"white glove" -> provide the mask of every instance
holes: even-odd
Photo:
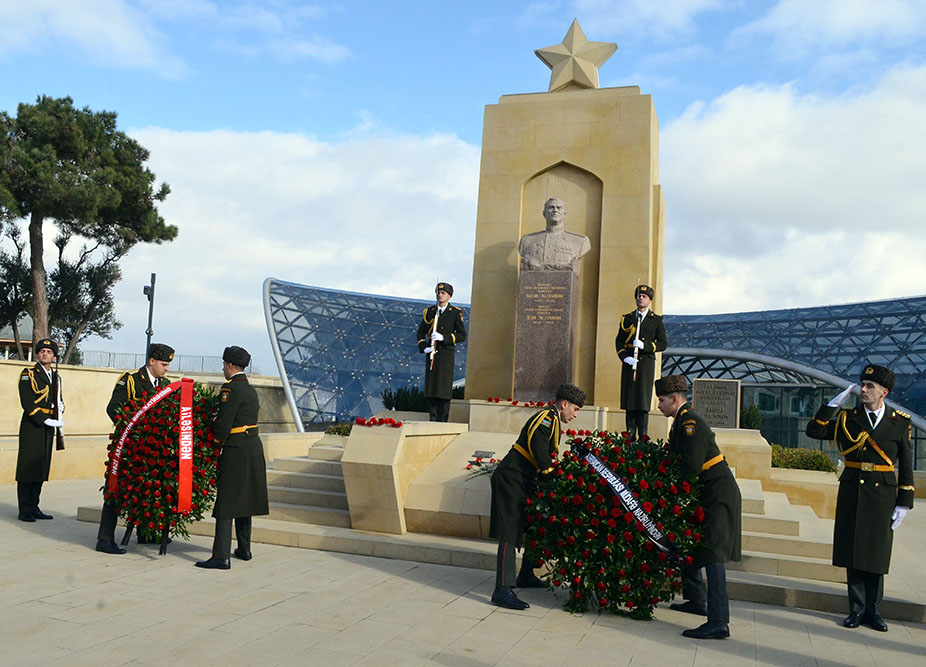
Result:
[[[54,428],[60,428],[65,426],[65,422],[61,420],[49,419],[45,419],[44,425]]]
[[[631,356],[628,356],[623,359],[623,363],[627,364],[633,368],[637,365],[637,359],[635,359]]]
[[[643,341],[638,339],[635,339],[633,343],[634,347],[643,350],[645,346]]]
[[[909,509],[905,507],[901,506],[895,506],[892,515],[892,520],[891,529],[896,530],[901,524]]]
[[[437,331],[431,333],[430,337],[433,343],[434,342],[439,342],[444,340],[444,336],[439,332],[435,332]]]
[[[852,383],[854,384],[849,385],[846,389],[831,400],[827,405],[830,407],[838,407],[842,405],[846,401],[853,391],[859,385]]]
[[[430,345],[423,350],[423,353],[428,354],[430,354],[431,353],[433,348]]]

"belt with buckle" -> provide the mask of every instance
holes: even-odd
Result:
[[[881,472],[892,472],[894,469],[893,465],[882,465],[869,462],[847,461],[845,463],[846,468],[860,469],[861,471],[868,472],[876,471]]]

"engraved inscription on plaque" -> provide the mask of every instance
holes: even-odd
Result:
[[[740,401],[740,380],[700,379],[693,379],[692,400],[694,409],[714,428],[739,428]]]

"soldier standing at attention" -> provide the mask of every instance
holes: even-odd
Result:
[[[438,303],[425,309],[422,320],[418,327],[417,333],[419,352],[425,353],[425,392],[429,405],[430,421],[447,422],[449,417],[454,369],[455,345],[464,341],[466,336],[462,310],[449,304],[454,289],[449,283],[439,282],[435,289]]]
[[[849,613],[842,623],[846,628],[856,628],[863,622],[878,631],[886,632],[888,627],[879,614],[883,595],[883,575],[889,571],[893,534],[913,505],[914,494],[912,452],[909,440],[911,416],[885,405],[884,400],[895,384],[896,375],[886,367],[870,364],[860,374],[860,394],[862,406],[850,409],[839,409],[857,385],[851,385],[826,405],[822,406],[806,427],[806,434],[813,438],[834,441],[845,460],[845,468],[840,476],[834,526],[833,565],[847,568]],[[895,477],[895,463],[899,472]]]
[[[715,435],[709,425],[693,410],[687,400],[688,382],[683,375],[670,375],[655,382],[655,392],[658,398],[658,408],[665,417],[674,417],[668,439],[668,451],[680,456],[683,474],[687,477],[697,476],[701,504],[705,513],[704,538],[692,564],[682,570],[683,596],[687,602],[670,604],[670,609],[707,616],[707,622],[696,628],[683,631],[683,636],[698,639],[720,639],[729,637],[729,602],[726,587],[725,562],[741,560],[741,493],[734,477],[716,443]],[[707,571],[707,588],[706,593],[701,572],[702,567]]]
[[[39,505],[41,490],[44,482],[48,480],[54,439],[57,428],[64,426],[64,422],[55,418],[55,405],[59,406],[59,413],[64,411],[61,402],[59,376],[51,367],[58,354],[58,345],[46,337],[35,343],[34,352],[38,362],[31,368],[23,368],[19,382],[20,403],[23,411],[19,431],[19,442],[16,471],[18,506],[18,519],[22,521],[51,520],[52,516],[41,511]]]
[[[615,343],[619,357],[622,361],[620,406],[626,413],[626,428],[631,438],[647,435],[649,411],[651,407],[655,374],[656,353],[667,349],[667,337],[663,318],[649,309],[655,294],[653,287],[646,285],[639,285],[634,292],[637,309],[623,316]]]
[[[515,610],[527,609],[529,605],[518,598],[512,589],[512,585],[522,588],[545,587],[544,583],[534,574],[532,562],[522,560],[520,571],[515,578],[515,548],[520,549],[526,525],[526,500],[536,487],[538,477],[552,473],[554,460],[558,453],[562,425],[574,419],[585,402],[587,394],[573,384],[561,384],[556,390],[554,403],[531,416],[525,424],[512,448],[493,471],[491,478],[491,495],[490,536],[498,540],[496,580],[491,602],[496,605]]]
[[[119,421],[121,408],[128,402],[144,396],[152,396],[171,382],[165,377],[174,356],[174,349],[168,345],[157,343],[151,343],[148,348],[146,365],[133,372],[125,372],[117,380],[106,408],[107,414],[114,424]],[[116,508],[112,503],[104,499],[96,547],[96,551],[111,554],[122,554],[126,551],[115,542],[115,532],[118,516]],[[139,534],[137,538],[138,543],[145,544],[150,542]]]
[[[212,569],[230,569],[232,519],[234,519],[237,544],[234,555],[245,562],[251,559],[251,516],[269,514],[266,465],[261,441],[258,435],[259,399],[255,390],[249,383],[244,370],[250,363],[250,354],[239,346],[229,346],[223,352],[223,374],[227,381],[220,390],[220,405],[213,427],[215,442],[223,448],[218,467],[217,493],[213,511],[215,522],[215,533],[212,555],[208,560],[195,563],[197,567]]]

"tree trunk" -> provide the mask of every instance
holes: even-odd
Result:
[[[18,328],[18,324],[15,316],[12,323],[12,329],[14,336],[14,340],[16,345],[17,353],[17,358],[20,360],[24,360],[26,359],[22,344],[21,337]]]
[[[33,212],[30,219],[29,228],[30,253],[31,261],[31,274],[33,286],[34,307],[32,316],[33,320],[33,342],[48,336],[48,303],[46,289],[46,274],[43,254],[44,250],[42,230],[43,220],[43,215]]]

